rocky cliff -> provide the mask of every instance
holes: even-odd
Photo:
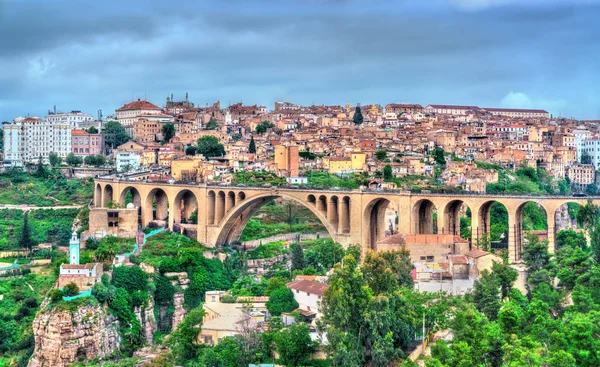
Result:
[[[174,294],[174,309],[175,309],[172,316],[172,323],[171,327],[173,331],[177,329],[178,324],[184,319],[186,312],[184,308],[183,309],[184,299],[184,294],[179,292],[178,292]]]
[[[37,315],[33,323],[33,332],[35,339],[35,347],[33,355],[29,363],[28,367],[64,367],[68,366],[81,358],[87,359],[100,358],[111,355],[119,350],[121,343],[121,338],[119,334],[119,322],[116,317],[107,312],[107,307],[102,305],[92,306],[83,306],[73,312],[68,310],[45,310],[46,304],[42,304],[42,310]]]
[[[139,308],[141,307],[136,307],[134,311],[141,325],[144,337],[148,344],[152,344],[153,340],[153,336],[157,329],[157,324],[154,313],[154,300],[150,296],[148,306],[144,309]]]

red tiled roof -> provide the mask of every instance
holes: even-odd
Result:
[[[144,109],[152,109],[161,110],[161,108],[145,100],[138,100],[129,103],[125,105],[118,109],[116,110],[119,111],[133,110]]]
[[[502,112],[518,112],[537,113],[548,113],[547,111],[538,109],[521,109],[501,108],[483,108],[487,111]]]
[[[464,265],[468,264],[468,260],[466,256],[462,255],[452,255],[448,257],[450,262],[457,265]]]
[[[60,266],[64,269],[70,269],[74,270],[81,269],[92,269],[94,268],[96,264],[94,263],[89,263],[87,264],[63,264]]]
[[[485,256],[491,253],[484,251],[480,249],[472,249],[474,250],[469,251],[464,254],[465,256],[473,258],[477,258]]]
[[[286,284],[286,287],[291,288],[289,289],[297,290],[312,294],[315,294],[319,296],[322,296],[325,290],[329,288],[329,285],[322,283],[307,280],[299,279],[300,280],[295,280]]]

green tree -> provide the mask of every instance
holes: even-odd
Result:
[[[499,311],[501,307],[500,289],[500,285],[495,274],[491,273],[485,270],[482,273],[480,278],[475,281],[473,292],[473,301],[479,311],[486,315],[488,319],[492,321],[496,320]]]
[[[130,138],[125,129],[118,121],[110,121],[106,123],[102,132],[105,148],[110,148],[111,150],[125,143],[130,140]]]
[[[79,156],[76,156],[74,153],[70,152],[66,157],[66,163],[71,166],[78,166],[83,163],[83,158]]]
[[[285,329],[276,334],[275,341],[278,353],[280,357],[278,362],[288,367],[305,366],[308,364],[311,355],[315,349],[315,344],[312,340],[309,333],[309,326],[306,324],[295,324]]]
[[[223,145],[219,143],[219,138],[212,136],[204,136],[199,138],[197,142],[197,152],[207,158],[211,157],[224,156],[225,154],[225,150]]]
[[[353,118],[353,123],[356,125],[360,125],[362,124],[364,120],[360,106],[356,106],[355,111]]]
[[[260,135],[264,134],[268,129],[274,128],[275,125],[272,122],[268,121],[262,121],[261,123],[257,125],[255,132]]]
[[[290,245],[291,255],[292,256],[291,263],[291,269],[292,271],[297,270],[301,270],[305,268],[306,266],[305,258],[304,256],[304,252],[301,245],[297,243],[294,243]]]
[[[112,284],[116,287],[122,287],[130,293],[137,291],[146,291],[148,286],[148,279],[146,274],[140,267],[134,266],[131,267],[127,266],[120,266],[122,267],[117,267],[113,270],[112,279]]]
[[[62,162],[62,157],[59,157],[58,154],[54,152],[50,152],[48,158],[51,166],[53,167],[60,166],[60,165]]]
[[[361,268],[366,284],[373,290],[374,294],[379,294],[392,292],[403,286],[412,287],[413,281],[410,274],[413,267],[410,259],[409,252],[405,249],[398,251],[391,251],[383,252],[369,251],[366,256]]]
[[[573,248],[578,247],[585,250],[587,247],[587,242],[585,236],[585,234],[581,232],[577,232],[570,228],[568,229],[559,231],[556,236],[556,241],[555,241],[557,249],[565,247],[571,247]]]
[[[162,143],[168,143],[175,135],[175,127],[173,123],[169,122],[166,122],[162,127],[162,134],[163,138]]]
[[[382,161],[384,161],[387,157],[387,152],[384,150],[378,150],[375,155],[376,155],[377,160]]]
[[[214,130],[218,129],[219,125],[218,125],[217,121],[212,118],[210,118],[209,122],[205,125],[205,129],[208,130]]]
[[[600,208],[596,205],[595,205],[590,198],[587,203],[579,208],[576,217],[578,224],[584,228],[590,236],[592,231],[596,229],[599,223],[598,219],[600,215]]]
[[[329,238],[327,239],[318,239],[311,248],[305,251],[305,257],[307,265],[312,266],[317,270],[330,269],[344,257],[345,253],[344,248],[338,243]]]
[[[188,312],[183,321],[177,326],[177,330],[173,332],[167,342],[174,354],[179,364],[183,365],[185,360],[186,361],[192,360],[196,358],[201,347],[197,342],[198,340],[198,335],[202,327],[203,319],[205,312],[203,308],[195,308]]]
[[[269,299],[266,304],[266,306],[270,313],[274,316],[279,316],[283,313],[291,312],[299,306],[297,301],[294,299],[294,295],[291,289],[284,286],[278,288],[271,292]]]
[[[518,277],[518,271],[512,268],[506,263],[502,263],[494,262],[492,265],[492,272],[496,277],[501,288],[501,295],[502,299],[508,297],[512,288],[512,285]]]
[[[92,126],[86,130],[90,134],[98,134],[98,129],[96,127]]]
[[[256,144],[252,135],[249,145],[249,147],[248,149],[249,153],[254,154],[256,153]]]
[[[549,264],[551,256],[548,250],[548,240],[541,241],[537,235],[531,233],[526,235],[525,245],[523,246],[522,257],[523,261],[527,267],[527,271],[530,276],[535,272],[546,268]]]
[[[35,176],[42,178],[44,178],[47,176],[47,172],[46,168],[43,163],[43,157],[40,155],[38,158],[38,163],[37,161]]]
[[[390,181],[394,178],[391,165],[390,166],[389,164],[385,166],[383,170],[383,177],[385,181]]]
[[[20,237],[19,242],[20,247],[27,250],[31,250],[34,244],[32,239],[31,236],[31,232],[28,219],[29,215],[27,211],[23,215],[23,224]]]
[[[66,284],[63,289],[63,292],[65,296],[70,297],[75,296],[79,294],[79,288],[76,283],[71,282],[71,283]]]
[[[185,151],[186,155],[191,156],[192,156],[196,155],[197,151],[197,147],[192,145],[190,145],[186,147]]]
[[[443,149],[439,147],[436,146],[433,151],[432,154],[437,164],[442,165],[442,166],[446,164],[445,155],[445,153]]]
[[[100,154],[101,155],[89,155],[85,157],[84,162],[87,166],[94,166],[98,167],[102,166],[106,163],[106,159],[105,156]]]

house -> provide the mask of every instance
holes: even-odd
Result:
[[[202,306],[205,312],[201,330],[198,336],[198,342],[206,345],[213,346],[217,344],[224,338],[230,336],[234,336],[242,332],[245,327],[254,330],[261,329],[268,316],[268,311],[266,307],[267,297],[261,297],[257,299],[243,300],[250,302],[238,303],[222,303],[222,297],[227,293],[223,291],[208,291],[205,295],[206,302]]]
[[[286,284],[287,287],[292,290],[295,299],[299,305],[298,309],[305,317],[312,318],[319,318],[323,315],[320,312],[320,304],[323,294],[329,287],[329,285],[324,283],[302,279],[297,279]]]

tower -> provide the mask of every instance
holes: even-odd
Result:
[[[69,243],[69,248],[70,264],[79,264],[80,247],[79,240],[77,237],[77,233],[74,231],[72,235],[72,237]]]

